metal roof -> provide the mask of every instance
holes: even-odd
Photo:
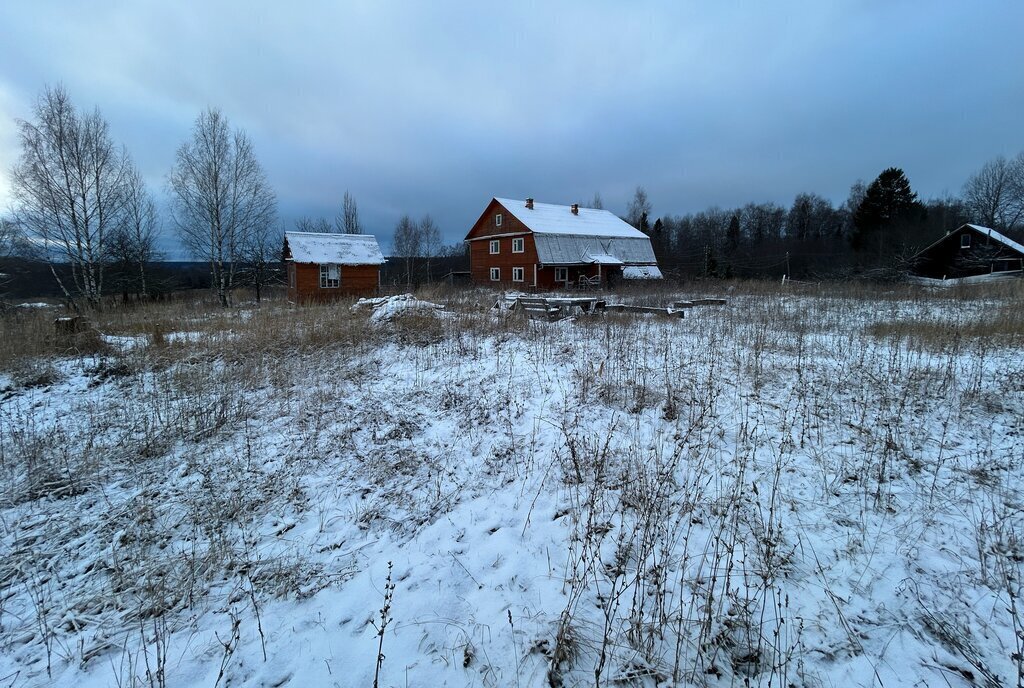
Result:
[[[554,234],[597,237],[608,237],[646,239],[647,236],[607,210],[578,207],[578,214],[573,214],[571,206],[558,205],[534,202],[532,209],[526,207],[526,202],[522,200],[495,198],[506,210],[536,234]]]
[[[634,238],[581,236],[558,234],[535,234],[534,239],[540,262],[547,265],[593,263],[610,263],[611,259],[623,264],[656,264],[656,260],[649,238],[644,234],[637,232],[641,236]]]

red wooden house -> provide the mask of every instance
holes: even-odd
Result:
[[[385,260],[375,237],[371,235],[297,232],[285,232],[283,258],[287,271],[289,300],[297,303],[327,301],[343,296],[357,295],[363,296],[376,294],[380,285],[380,270]]]
[[[470,250],[470,267],[472,280],[477,283],[490,283],[505,287],[548,289],[573,286],[605,286],[620,279],[657,279],[661,276],[649,237],[608,211],[588,208],[537,203],[533,199],[519,200],[493,198],[466,237]]]

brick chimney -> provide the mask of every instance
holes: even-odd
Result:
[[[532,198],[527,198],[525,204],[526,208],[532,210],[534,209],[534,199]]]
[[[579,205],[575,203],[571,205],[571,210],[572,214],[577,215],[578,215],[579,211]]]

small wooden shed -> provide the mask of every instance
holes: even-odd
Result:
[[[363,235],[301,232],[285,232],[283,259],[286,266],[288,282],[288,299],[295,303],[321,302],[328,301],[344,296],[371,296],[379,291],[381,267],[386,261],[374,235]]]

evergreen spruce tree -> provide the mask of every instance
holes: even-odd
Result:
[[[883,260],[886,253],[886,239],[897,240],[903,238],[908,229],[924,220],[925,208],[917,199],[904,172],[899,168],[892,167],[883,171],[868,187],[861,202],[854,212],[851,244],[856,251],[868,251],[877,247],[879,261]]]
[[[741,240],[740,220],[738,214],[734,213],[731,218],[726,234],[726,248],[729,253],[735,252],[739,247]]]

